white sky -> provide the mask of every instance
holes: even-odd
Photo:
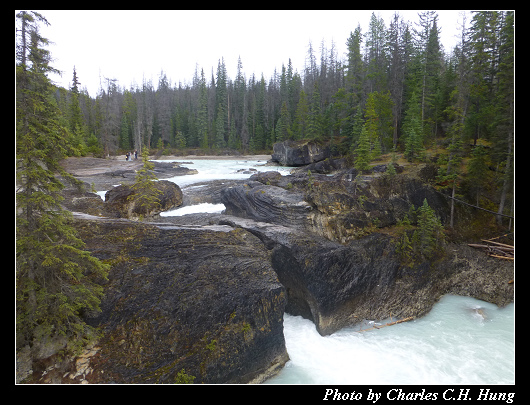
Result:
[[[216,10],[212,11],[174,10],[108,10],[96,11],[39,10],[52,26],[42,28],[41,34],[55,43],[49,47],[54,61],[53,66],[63,72],[62,77],[52,76],[52,81],[67,88],[72,79],[74,64],[82,88],[86,86],[91,96],[95,96],[100,84],[100,77],[118,78],[119,86],[128,88],[134,83],[141,85],[143,77],[157,87],[160,71],[164,70],[171,84],[190,83],[197,63],[204,70],[207,81],[211,80],[212,66],[215,74],[218,60],[224,57],[229,77],[234,80],[236,75],[237,59],[240,54],[247,81],[254,72],[258,81],[263,73],[267,82],[276,68],[281,73],[282,62],[286,66],[290,57],[295,70],[302,73],[310,39],[318,61],[320,57],[320,45],[323,38],[328,50],[334,40],[340,59],[345,56],[347,38],[360,22],[363,34],[367,32],[372,10],[263,10]],[[458,11],[438,10],[442,44],[449,53],[458,40],[461,17]],[[406,21],[419,22],[418,11],[407,10],[398,12]],[[389,26],[394,10],[374,11]]]

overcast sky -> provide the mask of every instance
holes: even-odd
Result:
[[[263,73],[267,82],[276,67],[279,73],[283,62],[286,66],[290,57],[294,68],[302,74],[309,41],[312,42],[318,61],[320,56],[320,45],[323,38],[328,49],[333,39],[340,59],[344,58],[346,50],[346,41],[350,33],[360,24],[363,34],[367,32],[372,10],[348,10],[344,11],[324,10],[252,10],[178,11],[135,10],[97,11],[38,10],[52,25],[41,29],[42,35],[55,43],[48,48],[55,60],[53,66],[62,71],[62,77],[52,76],[54,82],[65,87],[71,83],[74,64],[82,88],[86,86],[91,96],[95,96],[100,85],[100,77],[117,78],[120,86],[128,88],[134,83],[141,85],[144,76],[146,80],[151,79],[156,88],[161,69],[165,72],[172,84],[190,83],[197,63],[204,70],[206,78],[210,82],[212,69],[216,70],[219,58],[224,57],[229,77],[235,80],[238,55],[242,58],[243,70],[248,80],[254,72],[258,81]],[[442,45],[448,53],[458,41],[458,28],[461,21],[460,11],[438,11]],[[398,11],[406,21],[419,22],[417,10]],[[374,11],[389,26],[394,10]]]

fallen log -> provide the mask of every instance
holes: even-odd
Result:
[[[486,245],[482,244],[468,244],[468,246],[476,248],[483,249],[488,256],[508,260],[514,260],[514,246],[509,245],[498,242],[494,242],[490,240],[481,240],[489,244]]]
[[[514,249],[514,246],[506,244],[500,243],[501,242],[496,242],[489,240],[483,240],[481,241],[497,245],[505,248]]]
[[[356,332],[362,332],[376,329],[380,329],[384,327],[393,325],[409,321],[414,319],[414,317],[408,317],[403,319],[394,321],[381,325],[375,325],[371,328],[363,329]]]
[[[513,252],[514,249],[513,246],[507,246],[509,245],[503,246],[494,246],[478,244],[468,244],[468,246],[479,248],[492,249],[498,250],[501,251]]]
[[[498,258],[508,260],[512,260],[512,261],[514,260],[514,256],[501,256],[497,255],[489,254],[490,257]]]

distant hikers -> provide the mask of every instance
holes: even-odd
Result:
[[[133,159],[133,153],[134,155],[134,159],[137,160],[138,160],[138,151],[136,150],[133,151],[135,152],[126,152],[126,161],[132,161]]]

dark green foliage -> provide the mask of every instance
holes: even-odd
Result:
[[[291,127],[290,115],[287,106],[286,102],[283,102],[281,109],[281,114],[276,126],[276,140],[279,142],[293,138]]]
[[[66,180],[73,181],[73,177],[64,172],[58,162],[74,149],[69,143],[73,136],[60,123],[61,113],[52,97],[52,86],[47,76],[53,69],[49,64],[51,58],[49,53],[44,47],[48,41],[39,35],[37,21],[48,24],[41,14],[23,11],[16,15],[20,25],[20,36],[17,35],[16,84],[16,329],[16,344],[17,350],[27,345],[32,346],[37,342],[63,339],[68,344],[67,349],[74,350],[86,340],[94,336],[94,330],[84,323],[81,315],[87,311],[98,311],[102,290],[98,283],[106,278],[107,266],[83,250],[84,244],[77,236],[70,222],[71,214],[60,207],[62,199],[59,193],[64,186],[55,175],[59,174]],[[80,130],[77,123],[75,129]]]
[[[159,196],[161,191],[154,186],[154,183],[157,179],[153,171],[155,164],[149,161],[149,150],[145,147],[141,154],[143,165],[141,169],[139,169],[136,175],[134,184],[132,186],[134,193],[127,197],[132,201],[134,201],[135,205],[142,208],[146,213],[160,206],[160,201]]]
[[[476,145],[471,155],[471,159],[468,165],[468,169],[467,178],[470,183],[469,188],[472,193],[476,195],[476,203],[479,204],[479,199],[481,191],[486,189],[491,180],[489,174],[487,158],[488,155],[486,149],[482,146]]]
[[[200,143],[200,147],[204,149],[209,149],[208,122],[208,110],[206,81],[204,75],[204,71],[201,71],[201,77],[199,87],[200,96],[199,97],[199,103],[197,115],[197,120],[198,138]]]
[[[359,140],[359,144],[355,151],[356,155],[355,160],[355,168],[360,171],[364,171],[370,168],[369,162],[370,164],[372,154],[371,149],[370,137],[365,125],[363,126]]]
[[[404,121],[403,128],[405,139],[405,155],[409,161],[419,158],[423,149],[423,131],[421,121],[421,106],[418,94],[415,91],[411,97]]]
[[[422,206],[415,210],[412,205],[409,212],[398,224],[400,228],[400,235],[397,240],[396,245],[396,250],[401,257],[403,263],[407,265],[412,265],[423,260],[432,260],[442,256],[444,251],[445,239],[444,228],[434,211],[428,204],[425,198]]]
[[[435,212],[428,204],[427,200],[425,198],[422,206],[417,209],[417,222],[418,228],[414,233],[412,238],[413,244],[413,250],[427,259],[436,256],[442,249],[444,244],[445,238],[443,231],[443,227],[440,221],[436,216]]]

